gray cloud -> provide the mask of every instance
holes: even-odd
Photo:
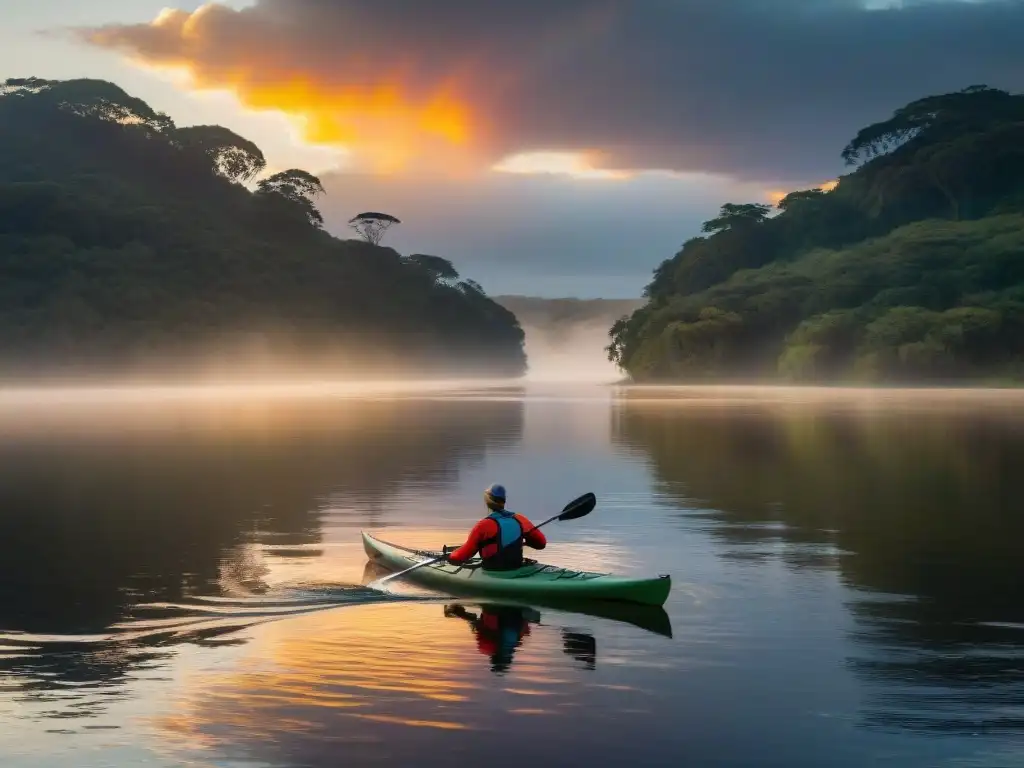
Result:
[[[110,26],[82,33],[95,44],[121,50],[154,63],[188,62],[207,84],[287,85],[301,78],[329,89],[373,85],[385,78],[399,78],[411,93],[429,94],[447,82],[471,108],[477,133],[474,142],[489,160],[522,151],[597,149],[609,167],[714,172],[775,183],[825,178],[842,170],[838,154],[857,129],[915,98],[980,83],[1016,90],[1024,86],[1024,0],[904,2],[900,8],[869,10],[850,0],[434,0],[261,0],[240,12],[216,6],[195,19],[187,32],[175,24]]]

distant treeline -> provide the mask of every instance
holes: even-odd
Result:
[[[1024,97],[980,85],[957,92],[918,100],[896,111],[889,119],[862,129],[841,154],[854,169],[830,191],[815,189],[794,192],[780,201],[776,216],[766,204],[729,204],[673,257],[660,264],[645,292],[648,303],[610,329],[609,357],[637,381],[736,380],[771,377],[808,382],[852,381],[931,382],[1018,380],[1024,377]]]
[[[93,80],[49,81],[32,78],[0,83],[0,376],[141,371],[192,371],[220,360],[224,369],[237,372],[243,363],[273,368],[282,364],[354,376],[371,371],[415,375],[463,373],[518,375],[525,370],[523,334],[513,314],[486,296],[477,283],[462,280],[447,259],[419,254],[403,257],[393,250],[326,234],[315,199],[324,192],[319,179],[297,168],[266,176],[266,162],[258,146],[220,126],[177,127],[172,120],[109,82]]]

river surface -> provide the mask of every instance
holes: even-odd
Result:
[[[0,766],[198,766],[481,765],[822,766],[1024,766],[1024,394],[1003,392],[468,386],[422,390],[302,389],[0,394]],[[674,587],[664,610],[592,614],[455,601],[402,584],[389,595],[364,586],[374,578],[358,539],[362,528],[394,541],[432,548],[458,542],[482,511],[482,490],[493,481],[509,487],[510,507],[541,520],[587,490],[596,493],[599,507],[584,520],[549,525],[546,562],[632,574],[672,573]]]

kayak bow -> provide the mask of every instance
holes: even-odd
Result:
[[[452,594],[465,595],[503,596],[524,599],[548,599],[555,598],[618,601],[660,606],[665,603],[671,588],[671,578],[667,575],[652,577],[632,577],[576,570],[530,561],[521,568],[511,571],[484,571],[477,559],[460,566],[439,562],[424,566],[409,574],[410,579]],[[390,571],[401,571],[425,560],[437,557],[440,553],[413,549],[381,540],[362,531],[364,549],[371,560]]]

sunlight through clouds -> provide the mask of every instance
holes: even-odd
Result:
[[[531,152],[514,155],[493,166],[493,170],[506,173],[534,175],[541,174],[561,174],[581,179],[622,180],[632,178],[635,174],[622,171],[609,170],[598,167],[594,161],[596,153],[580,152]]]
[[[578,179],[655,171],[713,173],[779,187],[842,172],[840,152],[855,130],[919,94],[984,82],[999,87],[1020,42],[1010,31],[1024,22],[1024,3],[943,1],[905,2],[890,12],[868,12],[860,0],[752,0],[607,3],[597,0],[495,2],[374,0],[258,0],[244,7],[216,2],[154,13],[149,20],[77,26],[78,40],[134,61],[186,70],[191,90],[231,90],[246,109],[287,114],[306,143],[347,149],[354,167],[383,175],[430,171],[471,175],[496,166],[505,173],[556,174]],[[963,62],[955,79],[949,76],[949,61]]]

